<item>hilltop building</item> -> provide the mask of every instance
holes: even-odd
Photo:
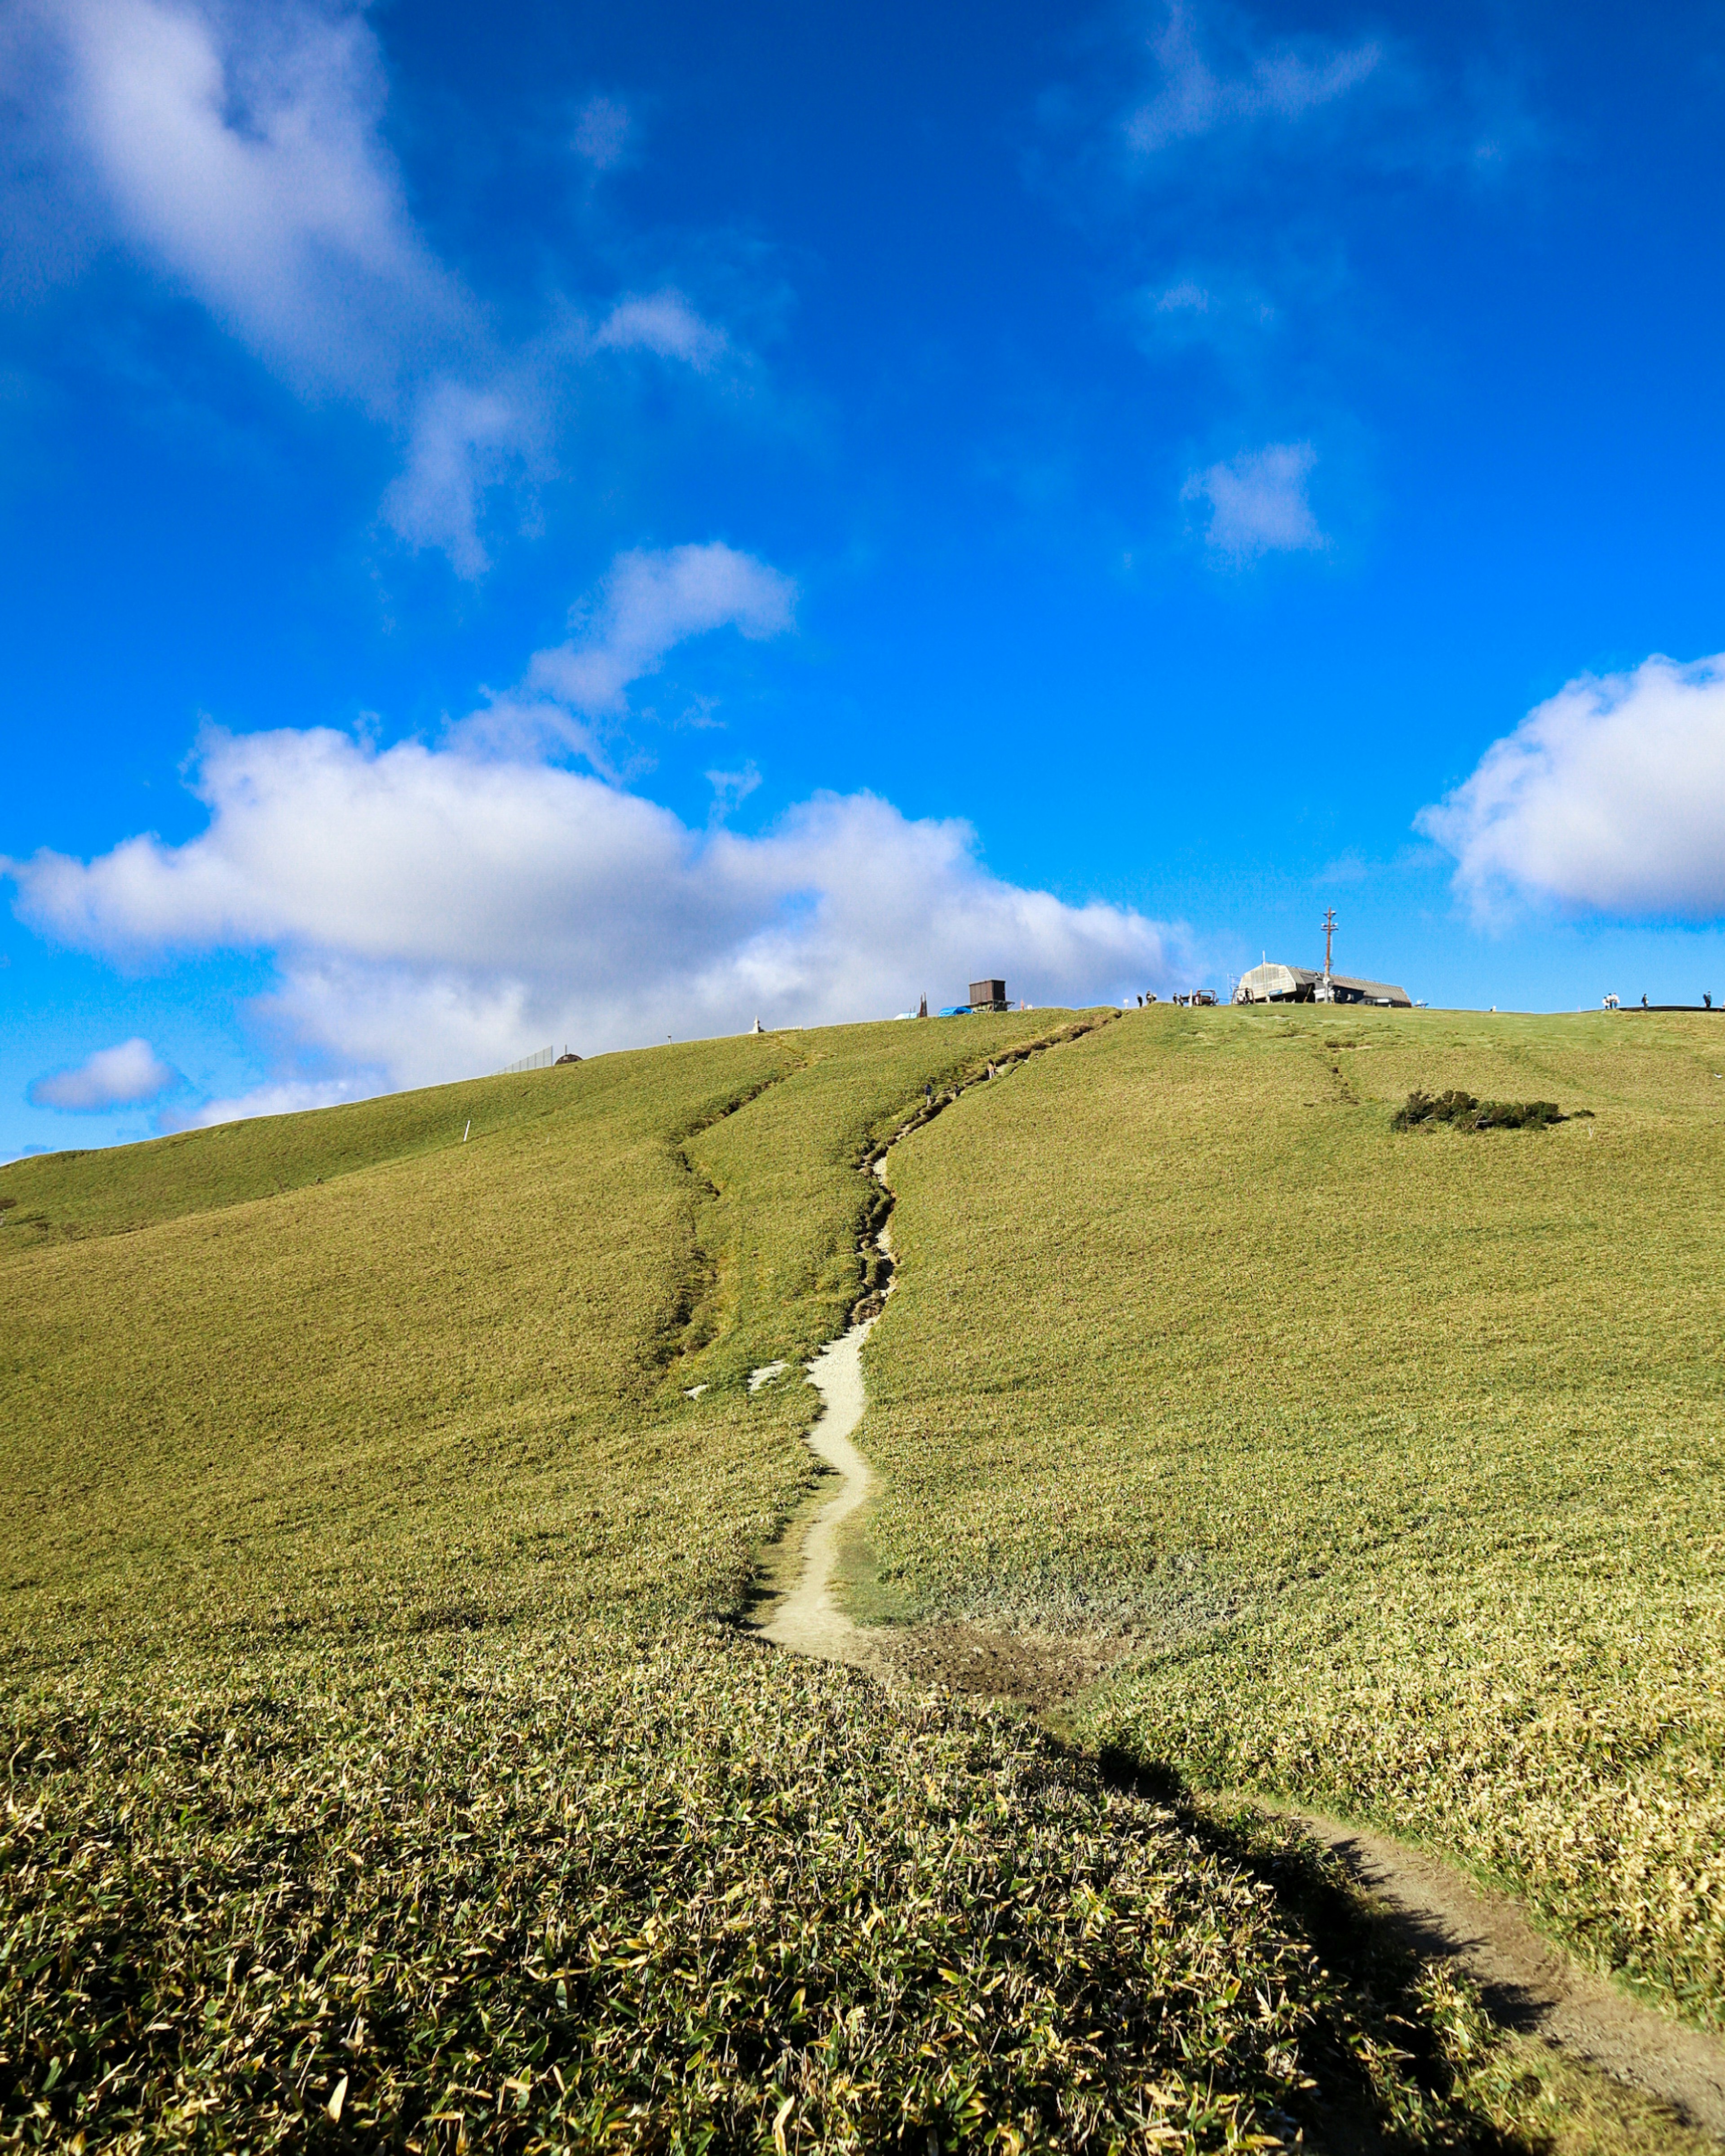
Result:
[[[942,1007],[939,1014],[943,1017],[969,1014],[980,1011],[1004,1012],[1011,1008],[1007,998],[1004,981],[996,978],[972,982],[968,986],[968,1002]],[[926,998],[922,1014],[927,1015]]]
[[[1233,1000],[1239,1004],[1277,1002],[1315,1002],[1411,1009],[1411,1000],[1405,989],[1398,985],[1332,974],[1268,962],[1250,970],[1238,983]]]
[[[1413,1008],[1406,989],[1394,984],[1334,974],[1331,968],[1332,943],[1337,925],[1332,908],[1322,925],[1326,937],[1325,965],[1322,972],[1266,961],[1240,977],[1233,998],[1237,1005],[1281,1001],[1368,1005],[1385,1008]]]

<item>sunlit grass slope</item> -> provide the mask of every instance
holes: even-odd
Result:
[[[860,1440],[887,1477],[871,1529],[885,1571],[914,1607],[1055,1627],[1134,1630],[1143,1646],[1085,1716],[1089,1736],[1213,1785],[1284,1792],[1426,1840],[1516,1888],[1585,1953],[1703,2018],[1725,2021],[1725,1373],[1720,1352],[1725,1255],[1725,1022],[1707,1019],[1222,1010],[1137,1012],[1035,1068],[976,1089],[895,1154],[901,1286],[868,1351],[872,1406]],[[1416,1086],[1594,1111],[1547,1132],[1391,1131],[1390,1112]]]
[[[733,1609],[755,1547],[808,1481],[808,1391],[793,1378],[751,1399],[741,1382],[751,1361],[803,1353],[838,1329],[857,1283],[856,1228],[870,1194],[855,1164],[874,1133],[977,1052],[1049,1022],[1015,1018],[977,1031],[883,1027],[702,1043],[239,1126],[107,1153],[52,1157],[0,1172],[11,1224],[0,1232],[0,1563],[14,1621],[49,1656],[108,1629],[465,1621],[511,1610]]]
[[[808,1486],[813,1399],[795,1360],[839,1329],[862,1283],[856,1238],[880,1194],[859,1163],[921,1101],[1011,1046],[1093,1025],[1051,1014],[709,1042],[5,1170],[0,1259],[0,2147],[762,2151],[1266,2147],[1525,2148],[1549,2126],[1564,2151],[1678,2146],[1670,2123],[1576,2093],[1556,2068],[1492,2041],[1466,1999],[1371,1949],[1309,1860],[1275,1826],[1208,1830],[1078,1766],[1012,1717],[891,1701],[863,1678],[773,1654],[732,1629],[757,1549]],[[783,1357],[792,1369],[751,1395],[750,1368]]]
[[[96,2147],[853,2148],[954,2143],[1224,2147],[1322,2101],[1407,2128],[1482,2133],[1489,2106],[1451,2093],[1466,2008],[1434,1998],[1414,2075],[1384,2002],[1353,1999],[1250,1876],[998,1719],[893,1709],[863,1680],[788,1661],[713,1625],[740,1604],[754,1551],[807,1485],[812,1396],[794,1372],[750,1395],[752,1363],[803,1353],[839,1328],[860,1286],[857,1231],[878,1194],[859,1161],[922,1096],[1059,1017],[713,1042],[12,1169],[0,1255],[0,1583],[7,1809],[0,1820],[0,2143]]]

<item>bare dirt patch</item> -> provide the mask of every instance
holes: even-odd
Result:
[[[1038,1712],[1062,1705],[1096,1679],[1132,1646],[1127,1640],[1094,1640],[997,1632],[961,1623],[880,1627],[874,1634],[883,1664],[897,1678],[920,1686],[940,1686],[968,1696],[1019,1701]]]

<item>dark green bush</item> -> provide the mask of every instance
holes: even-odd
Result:
[[[1431,1096],[1415,1090],[1392,1120],[1393,1129],[1407,1130],[1425,1123],[1446,1123],[1455,1128],[1479,1131],[1492,1129],[1542,1128],[1568,1119],[1555,1101],[1542,1101],[1519,1102],[1484,1101],[1458,1089]]]

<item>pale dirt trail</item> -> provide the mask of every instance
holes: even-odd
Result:
[[[796,1585],[775,1607],[761,1630],[768,1640],[793,1651],[881,1674],[882,1659],[850,1616],[836,1606],[833,1596],[840,1527],[866,1501],[874,1486],[874,1475],[850,1435],[861,1419],[866,1404],[860,1351],[880,1312],[855,1322],[806,1367],[824,1404],[807,1440],[812,1450],[841,1477],[839,1491],[822,1506],[805,1532]],[[883,1222],[873,1238],[875,1248],[890,1260],[892,1255],[889,1222]],[[885,1154],[873,1163],[873,1173],[887,1188]],[[891,1293],[895,1281],[890,1274],[880,1299]]]
[[[832,1590],[841,1525],[868,1499],[875,1478],[850,1435],[860,1420],[866,1403],[860,1362],[860,1348],[874,1322],[872,1318],[853,1326],[809,1365],[809,1373],[824,1401],[823,1409],[807,1440],[814,1452],[840,1475],[839,1491],[823,1505],[806,1532],[798,1583],[762,1629],[764,1637],[795,1652],[874,1671],[880,1663],[853,1621],[834,1604]]]
[[[1460,1962],[1500,2015],[1681,2112],[1692,2124],[1725,2141],[1725,2044],[1633,2000],[1537,1931],[1516,1902],[1482,1888],[1444,1861],[1363,1828],[1291,1807],[1284,1812],[1337,1856],[1352,1876],[1399,1919],[1399,1928],[1417,1948]]]
[[[1275,1807],[1337,1855],[1357,1883],[1384,1910],[1417,1951],[1452,1959],[1476,1982],[1500,2016],[1676,2109],[1691,2123],[1725,2142],[1725,2043],[1634,2001],[1538,1932],[1516,1902],[1478,1886],[1457,1867],[1374,1831],[1293,1807]],[[915,1654],[888,1656],[834,1601],[840,1527],[865,1503],[874,1487],[873,1471],[851,1439],[867,1404],[860,1353],[875,1317],[854,1324],[807,1367],[824,1404],[807,1442],[840,1476],[840,1486],[812,1520],[803,1544],[797,1583],[762,1627],[762,1636],[793,1651],[901,1679]],[[1024,1696],[1009,1676],[996,1680],[1000,1697]],[[891,1255],[890,1229],[881,1227],[877,1246]],[[1016,1666],[1009,1651],[996,1666],[1009,1671]],[[873,1171],[886,1182],[885,1156]]]

